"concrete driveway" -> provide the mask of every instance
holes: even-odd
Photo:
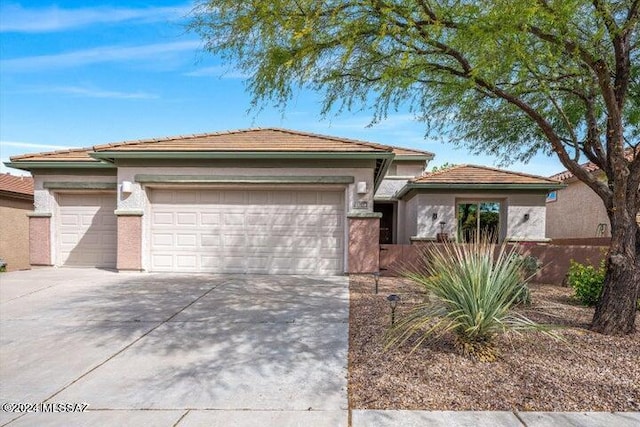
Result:
[[[341,277],[195,275],[119,273],[90,269],[47,269],[0,274],[0,403],[7,404],[0,413],[0,424],[13,426],[126,425],[168,426],[287,425],[339,426],[347,423],[348,278]],[[44,402],[52,405],[29,408],[40,413],[18,413],[16,403],[37,404]],[[59,411],[81,410],[82,406],[55,406],[62,403],[88,405],[85,412],[40,412],[44,409]]]

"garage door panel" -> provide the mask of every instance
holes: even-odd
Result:
[[[57,194],[59,208],[58,212],[59,218],[57,229],[57,265],[76,266],[115,267],[117,250],[117,222],[114,212],[116,205],[116,193],[107,193],[103,194]]]
[[[178,212],[176,219],[176,223],[178,226],[183,225],[189,225],[196,226],[198,222],[197,223],[197,219],[198,215],[194,212],[192,213],[184,212],[180,212],[179,214]]]
[[[207,226],[210,225],[214,226],[218,226],[222,223],[221,218],[221,213],[202,213],[201,216],[201,225]]]
[[[153,225],[173,225],[174,221],[172,213],[162,212],[154,212],[153,216],[152,214],[152,219]]]
[[[221,236],[219,235],[201,235],[200,238],[200,243],[202,247],[210,247],[217,248],[221,246]]]
[[[328,198],[323,191],[294,191],[190,190],[186,197],[177,194],[183,190],[151,190],[151,269],[161,271],[190,271],[243,273],[320,274],[341,274],[343,251],[343,193],[337,192]],[[334,200],[336,205],[328,205],[327,200]]]
[[[173,235],[171,234],[166,234],[154,233],[152,236],[152,245],[155,247],[162,246],[169,247],[173,246]]]

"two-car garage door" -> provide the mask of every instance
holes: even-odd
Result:
[[[149,270],[154,271],[278,274],[342,274],[344,250],[344,191],[295,190],[291,191],[274,190],[152,189],[150,193],[150,222],[149,231],[150,249]]]

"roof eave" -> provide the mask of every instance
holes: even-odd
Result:
[[[114,168],[114,165],[103,161],[52,161],[35,161],[18,160],[14,161],[3,162],[5,166],[26,171],[30,171],[33,169],[50,169],[70,168],[75,169],[98,168]]]
[[[411,190],[429,189],[448,190],[528,190],[532,191],[541,190],[551,191],[550,190],[566,188],[567,184],[557,183],[515,184],[497,184],[455,183],[408,183],[397,193],[396,198],[401,198]]]

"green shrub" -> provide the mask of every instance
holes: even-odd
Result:
[[[524,257],[517,255],[515,246],[508,250],[506,245],[496,246],[484,239],[482,241],[465,244],[448,243],[426,247],[421,255],[421,266],[402,272],[405,277],[424,287],[431,295],[428,301],[417,306],[391,328],[387,338],[387,348],[401,345],[412,337],[417,336],[414,350],[430,337],[448,332],[454,333],[457,347],[464,354],[481,361],[493,361],[498,353],[493,343],[494,335],[510,330],[541,330],[555,336],[544,327],[510,310],[522,291],[523,273]]]
[[[592,265],[579,263],[571,259],[568,274],[568,282],[574,291],[574,297],[582,304],[588,306],[595,306],[599,300],[602,293],[603,286],[606,269],[604,259],[597,268]]]

